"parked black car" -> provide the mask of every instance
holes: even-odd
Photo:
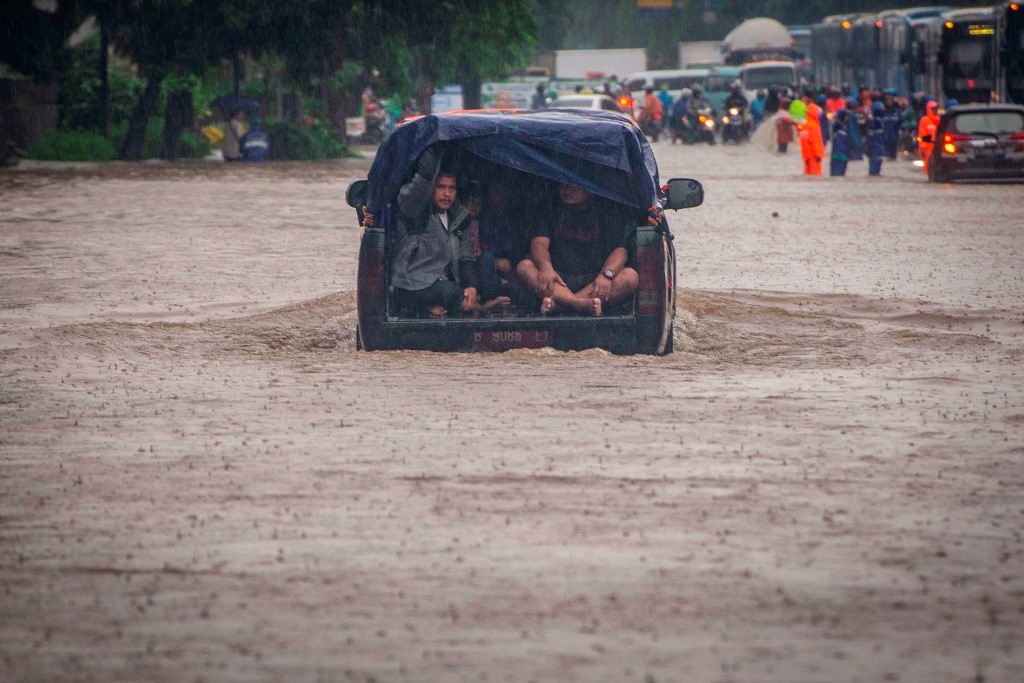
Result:
[[[1024,106],[1007,104],[954,105],[942,115],[933,141],[934,145],[929,163],[929,179],[934,182],[977,181],[1024,181]]]
[[[552,110],[531,111],[473,111],[425,116],[402,123],[379,149],[367,179],[350,185],[345,197],[362,224],[357,281],[358,326],[356,343],[362,350],[413,349],[449,351],[552,347],[566,351],[598,347],[618,353],[666,354],[672,351],[676,272],[673,236],[662,212],[659,225],[649,226],[647,218],[652,206],[675,209],[697,206],[703,202],[703,187],[696,179],[673,179],[661,188],[653,152],[641,131],[629,117],[608,111]],[[397,307],[391,284],[391,260],[394,250],[395,212],[391,207],[401,187],[412,175],[422,151],[439,143],[450,156],[485,161],[490,166],[536,182],[527,186],[567,183],[575,185],[636,210],[637,227],[634,260],[641,282],[630,303],[615,313],[596,317],[580,315],[542,315],[537,307],[515,306],[475,316],[449,316],[438,319],[413,316]]]

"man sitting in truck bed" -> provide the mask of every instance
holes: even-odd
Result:
[[[397,245],[393,263],[393,283],[399,307],[417,312],[427,312],[433,317],[441,317],[455,311],[470,312],[479,309],[476,264],[467,223],[468,211],[456,200],[457,182],[453,172],[441,167],[438,153],[432,148],[422,153],[415,176],[401,188],[398,198]]]
[[[517,273],[542,299],[540,310],[544,315],[571,310],[585,315],[602,316],[607,306],[622,302],[631,296],[638,287],[640,277],[630,261],[630,252],[635,241],[636,211],[617,203],[600,198],[581,188],[563,184],[559,186],[559,202],[551,219],[543,222],[531,238],[529,256],[518,264]]]

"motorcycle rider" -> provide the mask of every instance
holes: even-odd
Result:
[[[672,96],[668,89],[668,85],[663,83],[660,87],[657,97],[663,106],[663,117],[662,121],[664,130],[668,128],[668,122],[666,114],[670,111],[674,101]]]
[[[670,129],[673,145],[677,139],[686,144],[693,142],[689,134],[688,129],[689,123],[687,109],[689,103],[692,96],[692,92],[690,88],[683,88],[679,96],[672,105],[669,115],[670,123]]]
[[[730,92],[724,102],[724,110],[728,111],[733,108],[738,109],[741,122],[740,134],[738,139],[745,139],[749,134],[747,117],[749,104],[747,98],[743,95],[741,83],[735,80],[730,86]]]
[[[767,96],[764,90],[757,90],[755,99],[750,103],[750,111],[754,130],[765,120],[765,105],[767,100]]]
[[[699,117],[703,114],[708,115],[714,118],[714,109],[703,97],[702,88],[695,83],[692,87],[692,93],[687,108],[687,117],[697,139],[700,139],[701,130]],[[710,135],[709,143],[714,145],[714,135],[712,131]]]
[[[660,99],[655,95],[652,87],[649,86],[645,88],[646,95],[644,108],[640,115],[639,123],[642,130],[656,141],[661,128],[663,124],[664,107]]]

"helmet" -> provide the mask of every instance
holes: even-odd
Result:
[[[880,101],[875,101],[872,105],[872,112],[879,112],[883,111],[884,107],[883,103]]]
[[[730,84],[730,91],[735,94],[740,92],[742,85],[737,79]]]
[[[789,107],[789,112],[794,121],[805,121],[807,117],[806,110],[807,112],[807,105],[801,100],[794,100]]]
[[[696,84],[695,83],[692,87],[692,93],[694,96],[698,96],[702,94],[702,90],[700,86]]]

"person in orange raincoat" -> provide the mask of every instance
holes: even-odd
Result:
[[[939,105],[933,100],[929,100],[926,105],[926,113],[921,119],[918,126],[918,156],[923,159],[924,163],[923,170],[925,175],[928,175],[929,162],[934,144],[934,138],[940,119],[937,110]],[[928,141],[925,140],[926,136]]]
[[[814,101],[814,93],[808,90],[804,92],[803,97],[791,105],[790,113],[797,125],[798,135],[801,147],[801,151],[804,162],[804,175],[822,175],[821,161],[825,154],[825,150],[820,125],[821,109]],[[794,113],[794,107],[798,101],[801,106],[797,106]]]
[[[650,122],[655,129],[659,129],[663,126],[664,106],[661,101],[655,93],[652,87],[645,88],[646,95],[644,108],[640,115],[640,124]]]

